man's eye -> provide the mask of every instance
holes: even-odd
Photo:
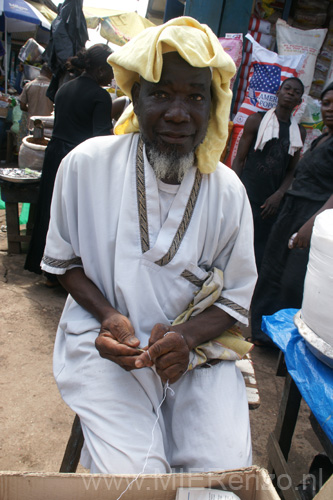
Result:
[[[203,101],[204,97],[202,95],[198,94],[194,94],[190,96],[191,99],[197,101]]]
[[[167,98],[167,94],[165,92],[161,91],[155,91],[153,94],[154,97],[158,98],[163,99]]]

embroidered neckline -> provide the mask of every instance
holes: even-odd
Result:
[[[136,175],[137,197],[140,232],[142,253],[147,252],[150,248],[147,209],[145,182],[143,147],[144,143],[140,135],[138,143],[136,163]],[[169,249],[165,255],[154,263],[160,266],[165,266],[173,259],[176,254],[185,235],[192,217],[199,192],[202,178],[202,175],[198,169],[196,171],[194,183],[181,221],[179,225]]]

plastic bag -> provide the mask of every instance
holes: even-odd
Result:
[[[233,60],[235,64],[238,72],[238,70],[241,64],[242,58],[242,53],[243,43],[241,39],[237,39],[224,37],[220,37],[219,40],[224,50]],[[230,89],[232,89],[236,78],[237,72],[236,73],[230,82]]]
[[[40,45],[31,37],[21,48],[18,55],[19,60],[25,63],[33,64],[42,62],[42,55],[45,49]]]
[[[27,224],[29,218],[30,204],[28,203],[23,203],[22,206],[21,212],[19,218],[19,223],[20,225],[24,225]]]
[[[246,96],[234,119],[234,123],[244,126],[245,122],[249,115],[259,111],[265,111],[277,105],[277,99],[276,94],[281,84],[286,78],[296,76],[303,63],[305,54],[286,56],[281,56],[264,48],[255,41],[251,35],[247,34],[246,38],[251,41],[253,45],[252,58],[252,63],[250,71],[249,82],[246,92]]]
[[[13,122],[11,127],[10,128],[10,129],[13,133],[18,134],[19,132],[20,125],[20,121],[22,116],[22,111],[19,104],[17,104],[17,105],[13,107],[12,116],[12,120]]]
[[[305,88],[304,93],[307,94],[309,93],[315,69],[317,57],[322,46],[328,29],[301,30],[290,26],[284,21],[280,19],[276,22],[277,45],[279,55],[296,55],[305,54],[304,61],[299,71],[298,77],[302,80]]]

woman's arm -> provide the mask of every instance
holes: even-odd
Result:
[[[327,209],[333,209],[333,193],[325,204],[300,228],[295,237],[292,244],[292,248],[305,248],[309,246],[311,238],[314,222],[316,217],[322,212]]]

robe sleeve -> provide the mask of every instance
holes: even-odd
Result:
[[[78,193],[75,168],[69,169],[68,167],[76,160],[71,153],[61,162],[58,170],[54,187],[51,206],[51,215],[44,253],[41,264],[41,268],[48,273],[60,275],[74,267],[83,267],[79,252],[77,210],[74,208],[77,207]]]
[[[237,180],[237,197],[233,196],[224,206],[225,213],[222,222],[220,230],[220,241],[222,242],[211,267],[217,267],[223,271],[223,279],[224,283],[220,298],[214,304],[242,323],[248,325],[249,310],[252,297],[257,278],[257,272],[254,253],[253,240],[253,221],[252,212],[244,186]],[[225,240],[225,233],[228,233],[228,241]]]

